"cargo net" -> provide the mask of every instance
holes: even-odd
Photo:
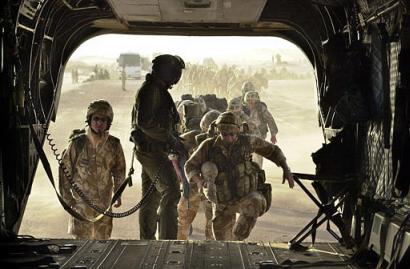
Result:
[[[365,161],[364,163],[365,181],[362,189],[364,194],[369,197],[376,199],[390,200],[392,197],[393,184],[392,179],[393,178],[392,173],[391,150],[384,148],[382,123],[370,123],[368,130],[365,149]]]
[[[391,200],[393,198],[394,182],[391,146],[385,149],[384,145],[383,122],[371,122],[368,126],[367,139],[366,139],[364,167],[365,181],[363,185],[363,189],[364,194],[375,199]],[[392,122],[389,137],[390,143],[388,144],[392,145],[393,135],[393,125],[395,113],[395,99],[398,76],[398,54],[401,46],[396,42],[392,42],[390,45],[390,51],[389,55],[390,61],[390,99],[392,118]]]

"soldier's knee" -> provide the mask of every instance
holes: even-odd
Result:
[[[257,217],[261,215],[265,212],[266,208],[267,205],[266,200],[262,194],[258,192],[252,192],[241,201],[240,209],[240,213],[246,216],[253,217]]]

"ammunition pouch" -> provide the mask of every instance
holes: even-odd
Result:
[[[262,183],[264,184],[260,185],[258,190],[264,197],[266,201],[266,207],[265,212],[262,213],[262,214],[266,212],[270,209],[272,200],[272,189],[271,184],[267,183]]]
[[[264,197],[266,201],[266,207],[265,212],[262,213],[262,214],[266,212],[270,209],[272,200],[272,188],[271,184],[267,183],[266,184],[266,180],[265,171],[259,168],[259,166],[255,163],[253,163],[255,167],[255,170],[257,167],[258,171],[258,189],[257,189]]]

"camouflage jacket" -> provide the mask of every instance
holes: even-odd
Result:
[[[200,175],[201,168],[202,164],[213,159],[209,152],[212,152],[212,148],[218,147],[228,160],[237,161],[241,161],[239,160],[232,160],[233,155],[236,153],[236,149],[249,148],[249,152],[245,153],[247,155],[254,152],[272,161],[283,168],[287,168],[286,159],[280,148],[262,139],[252,135],[240,134],[237,141],[228,147],[225,146],[220,136],[213,138],[209,138],[202,142],[190,157],[185,166],[185,171],[189,181],[195,175]],[[242,158],[245,160],[250,158],[250,156],[240,156],[240,159]],[[218,166],[222,166],[226,164],[215,164]]]
[[[171,134],[176,133],[178,124],[181,122],[173,100],[165,83],[148,74],[145,81],[137,93],[132,113],[132,128],[133,136],[137,132],[136,136],[140,141],[141,145],[153,144],[165,146]]]
[[[249,121],[259,130],[260,134],[263,137],[267,135],[268,129],[268,127],[271,134],[276,136],[277,132],[278,134],[278,129],[276,124],[272,115],[268,110],[266,104],[262,103],[263,102],[258,102],[253,110],[249,110]],[[260,135],[258,134],[254,133],[256,134],[254,135]]]
[[[62,162],[67,171],[84,194],[100,207],[104,209],[108,208],[113,194],[119,187],[125,178],[126,163],[122,147],[119,139],[106,133],[102,142],[95,147],[92,142],[90,130],[88,128],[87,133],[80,134],[73,137],[62,157]],[[66,175],[60,168],[59,183],[60,193],[66,202],[75,207],[78,212],[83,215],[90,218],[94,217],[98,214],[93,209],[89,208],[71,187],[71,185]]]

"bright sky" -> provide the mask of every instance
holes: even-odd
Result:
[[[205,57],[212,57],[215,59],[225,59],[240,56],[244,51],[256,57],[262,52],[271,53],[287,53],[291,59],[300,59],[305,57],[301,51],[292,43],[280,38],[272,37],[240,37],[236,36],[224,37],[174,36],[162,36],[122,35],[110,34],[92,38],[81,45],[72,55],[71,59],[78,59],[91,56],[117,59],[120,53],[129,52],[139,53],[143,56],[150,57],[156,52],[174,54],[179,55],[188,61],[196,62],[200,61]]]

